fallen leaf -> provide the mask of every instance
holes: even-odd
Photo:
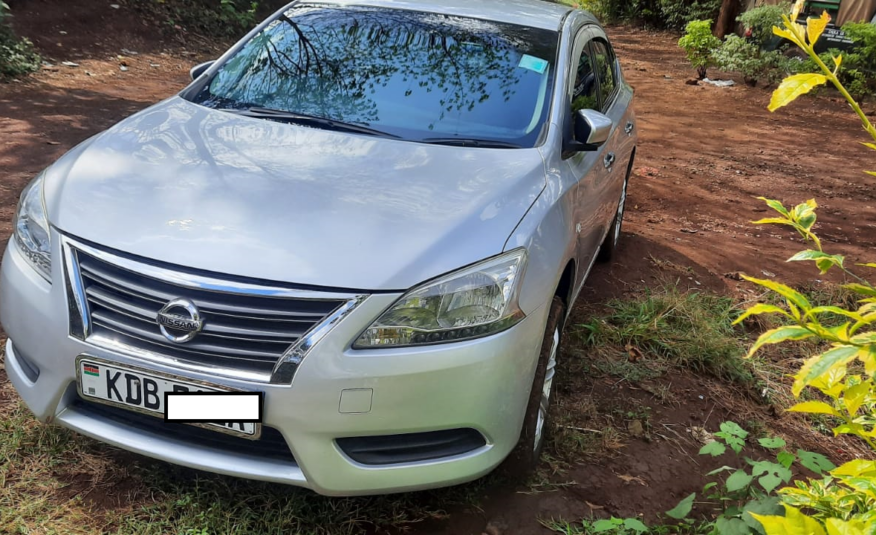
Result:
[[[637,347],[630,344],[626,344],[625,348],[628,353],[630,362],[635,362],[639,360],[644,358],[644,355],[641,350]]]
[[[585,501],[585,504],[592,510],[604,510],[605,508],[604,506],[596,505],[589,502]]]
[[[618,475],[617,477],[624,481],[626,483],[637,482],[644,486],[647,486],[647,483],[641,478],[636,476],[626,475]]]

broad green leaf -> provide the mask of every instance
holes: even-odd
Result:
[[[786,217],[791,217],[789,212],[780,201],[776,200],[769,199],[765,197],[758,197],[758,199],[763,201],[771,208]]]
[[[770,449],[776,449],[784,447],[786,445],[786,441],[779,437],[771,437],[769,438],[762,438],[758,440],[759,444],[763,447]]]
[[[786,483],[791,480],[792,475],[791,471],[787,468],[779,464],[768,461],[750,461],[752,468],[752,475],[755,477],[760,476],[757,481],[768,493],[773,491],[781,483]]]
[[[847,522],[836,518],[830,518],[825,521],[825,525],[828,535],[865,535],[864,524],[858,521],[851,521]]]
[[[729,492],[734,492],[745,488],[753,481],[753,476],[747,473],[743,470],[737,470],[725,482],[726,487]]]
[[[801,465],[820,475],[824,472],[834,470],[836,467],[828,458],[820,454],[798,449],[797,453],[800,460]]]
[[[610,520],[604,519],[600,519],[593,523],[593,531],[597,533],[612,531],[614,531],[618,528],[616,524]]]
[[[839,413],[830,405],[824,402],[818,401],[809,401],[798,403],[788,409],[789,412],[795,412],[811,414],[825,414],[840,417]]]
[[[726,449],[724,445],[718,441],[712,441],[702,447],[699,451],[699,455],[710,455],[716,457],[721,455],[725,453]]]
[[[876,150],[876,143],[871,143],[863,142],[862,144],[867,147],[873,150]],[[862,265],[866,265],[870,267],[876,267],[876,264],[860,264]]]
[[[810,330],[799,326],[784,326],[768,330],[761,335],[750,349],[747,357],[751,357],[763,346],[769,344],[775,344],[790,340],[801,340],[815,336]]]
[[[868,382],[862,382],[862,383],[849,387],[845,391],[843,395],[843,399],[846,409],[850,416],[854,417],[867,398],[873,385]]]
[[[631,530],[637,533],[645,533],[649,530],[647,526],[637,519],[633,518],[626,518],[623,523],[624,528]]]
[[[857,344],[867,344],[876,343],[876,331],[856,335],[850,338],[850,341]]]
[[[742,274],[742,278],[748,281],[771,290],[783,296],[791,303],[805,311],[811,309],[811,304],[805,296],[785,285],[774,281],[754,278]]]
[[[876,477],[876,460],[855,459],[844,464],[830,471],[832,476],[846,476],[857,477],[861,476]]]
[[[722,432],[744,439],[748,437],[749,433],[742,428],[734,422],[730,421],[725,421],[720,424],[720,428]]]
[[[715,521],[715,529],[719,535],[749,535],[751,532],[749,527],[741,518],[729,518],[722,516]]]
[[[831,255],[815,250],[806,250],[798,253],[789,258],[786,262],[814,260],[823,274],[827,272],[834,265],[842,267],[844,262],[845,257],[841,255]]]
[[[798,510],[790,506],[785,505],[785,516],[768,516],[752,513],[752,516],[761,523],[765,530],[767,535],[827,535],[822,527],[816,520],[804,515]]]
[[[743,312],[733,323],[735,325],[740,323],[745,319],[751,316],[756,315],[774,313],[783,315],[790,318],[790,314],[782,308],[773,305],[765,304],[756,304]]]
[[[771,112],[792,102],[800,96],[809,92],[815,87],[826,83],[827,79],[824,75],[813,73],[802,73],[800,74],[792,75],[784,79],[778,88],[774,91],[768,108]]]
[[[823,11],[820,18],[810,18],[807,22],[807,34],[810,45],[814,45],[822,34],[830,20],[830,17],[827,11]]]
[[[876,297],[876,288],[857,283],[852,283],[848,284],[842,285],[842,287],[858,294],[872,297]]]
[[[795,377],[795,381],[791,391],[798,397],[802,389],[812,381],[826,373],[831,369],[835,367],[845,366],[847,363],[855,358],[858,352],[859,348],[854,346],[838,346],[820,355],[810,358],[804,365]]]
[[[790,452],[782,451],[777,454],[777,461],[788,469],[791,465],[796,460],[796,456]]]
[[[666,512],[666,515],[672,518],[679,520],[686,518],[691,512],[696,494],[694,492],[680,501],[676,507]]]
[[[828,313],[853,319],[856,321],[860,321],[864,318],[857,312],[849,311],[837,306],[819,306],[811,309],[807,314],[807,316],[812,317],[822,314],[826,314]]]

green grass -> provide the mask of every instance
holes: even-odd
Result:
[[[616,353],[639,353],[646,358],[616,362],[613,371],[636,381],[646,379],[655,374],[654,359],[676,366],[710,374],[720,379],[752,387],[757,383],[751,363],[743,359],[746,345],[743,333],[731,324],[740,312],[730,298],[701,293],[682,293],[673,287],[666,287],[630,300],[613,300],[606,304],[607,313],[578,326],[577,332],[586,347],[601,351],[612,350]],[[651,366],[650,370],[642,366]]]

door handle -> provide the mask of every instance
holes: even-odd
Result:
[[[603,161],[605,168],[606,168],[610,170],[612,166],[616,159],[615,154],[611,152],[608,152],[604,157]]]
[[[627,135],[631,135],[632,132],[634,127],[634,123],[632,121],[628,121],[625,126],[624,130]]]

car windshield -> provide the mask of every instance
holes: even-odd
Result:
[[[200,85],[190,99],[205,106],[242,112],[252,110],[255,117],[284,120],[276,111],[358,125],[410,141],[431,142],[484,141],[483,146],[533,147],[538,141],[549,110],[558,36],[557,32],[470,18],[395,9],[315,5],[299,5],[280,15],[224,63],[211,78]],[[307,126],[330,127],[336,123],[301,122]]]

